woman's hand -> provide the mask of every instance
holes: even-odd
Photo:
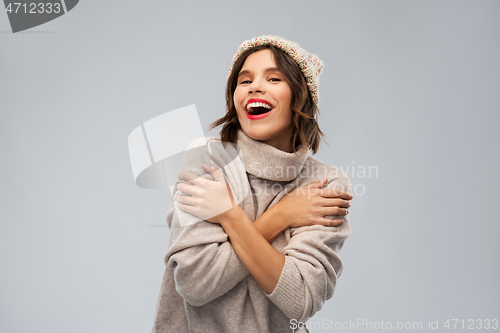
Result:
[[[333,215],[346,215],[350,212],[346,209],[352,205],[348,202],[353,198],[348,193],[339,191],[332,189],[320,189],[327,183],[327,178],[323,180],[305,185],[296,189],[281,199],[275,206],[280,215],[284,220],[287,227],[297,227],[315,225],[336,226],[340,225],[343,221],[342,219],[332,220],[324,218],[324,216]]]
[[[230,216],[235,206],[231,191],[222,174],[220,169],[214,170],[207,166],[202,164],[202,168],[207,172],[211,174],[214,179],[213,181],[186,171],[179,174],[179,178],[187,181],[192,184],[187,184],[180,182],[177,185],[179,190],[189,195],[182,195],[177,191],[173,202],[182,210],[209,222],[215,223],[219,223]]]

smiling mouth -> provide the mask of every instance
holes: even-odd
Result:
[[[251,102],[253,103],[248,103],[245,108],[246,112],[250,115],[258,115],[266,113],[271,111],[274,107],[271,105],[266,103],[258,102]]]
[[[272,111],[271,110],[264,107],[254,107],[256,108],[252,108],[247,111],[249,115],[258,115],[266,113],[270,111]]]

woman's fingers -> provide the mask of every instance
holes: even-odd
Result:
[[[201,164],[202,168],[208,173],[211,174],[214,180],[214,181],[221,182],[225,183],[225,179],[220,168],[216,168],[213,163],[210,166],[206,164]]]
[[[196,186],[186,184],[182,182],[179,182],[177,185],[178,190],[179,190],[187,194],[192,195],[194,196],[199,195],[199,189],[196,188]]]
[[[210,165],[210,166],[206,164],[201,164],[202,168],[210,175],[212,179],[210,179],[215,181],[213,174],[215,172],[215,168],[213,164]]]
[[[174,200],[183,204],[192,206],[196,204],[197,202],[196,198],[195,197],[183,195],[178,192],[176,192],[174,199]]]
[[[207,179],[202,176],[200,176],[188,171],[184,171],[180,173],[179,172],[178,178],[189,182],[195,185],[202,185],[204,181],[207,181]]]
[[[175,204],[178,208],[188,213],[190,213],[194,215],[196,215],[196,211],[194,207],[192,206],[186,205],[180,202],[176,201]]]
[[[181,209],[196,216],[213,223],[218,223],[227,216],[227,213],[235,206],[229,186],[226,182],[222,170],[208,165],[201,165],[206,174],[199,176],[191,172],[186,171],[179,174],[179,178],[183,180],[177,183],[178,192],[174,196],[174,203]]]
[[[347,192],[343,192],[338,190],[332,189],[321,189],[319,193],[322,197],[329,198],[340,198],[344,200],[350,200],[352,199],[352,195],[348,194]]]
[[[351,207],[351,205],[350,201],[338,198],[324,198],[323,205],[325,207],[333,207],[337,206],[338,207],[347,208]]]
[[[330,215],[345,215],[349,214],[349,210],[347,208],[343,208],[335,206],[336,207],[324,207],[322,211],[321,209],[321,213],[323,216]]]
[[[342,219],[338,219],[332,220],[324,218],[320,218],[318,222],[318,224],[320,224],[326,226],[338,226],[344,222]]]
[[[202,167],[206,172],[211,173],[214,171],[214,168],[210,166],[209,166],[206,164],[201,164]]]

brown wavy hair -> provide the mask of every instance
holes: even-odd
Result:
[[[279,49],[272,45],[265,45],[252,48],[244,52],[236,61],[228,78],[225,95],[226,99],[226,114],[221,118],[213,122],[210,126],[209,131],[220,125],[224,125],[220,131],[221,141],[236,143],[237,139],[237,132],[241,127],[238,118],[233,98],[237,83],[238,75],[245,61],[249,55],[260,50],[269,49],[272,51],[274,60],[279,70],[283,75],[290,86],[292,91],[292,95],[291,108],[293,112],[292,121],[294,128],[292,135],[292,145],[295,155],[299,145],[302,144],[302,152],[307,154],[307,149],[311,150],[313,155],[317,153],[321,139],[328,145],[324,138],[324,134],[320,129],[317,120],[319,113],[319,109],[313,100],[301,70],[293,58]]]

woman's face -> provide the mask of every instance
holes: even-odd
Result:
[[[253,139],[261,141],[283,151],[293,152],[291,141],[293,131],[291,103],[292,97],[292,90],[282,74],[278,70],[271,50],[267,49],[253,52],[245,61],[239,73],[233,98],[239,121],[244,133]]]

